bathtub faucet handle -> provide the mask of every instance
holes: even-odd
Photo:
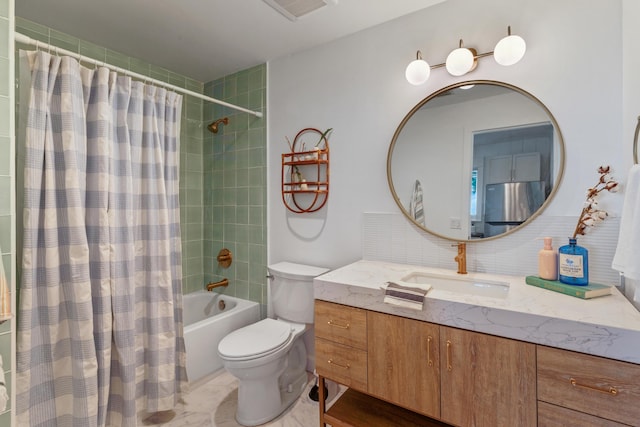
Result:
[[[224,268],[228,268],[232,263],[233,256],[230,250],[229,250],[225,248],[221,249],[217,256],[217,260],[220,267]]]

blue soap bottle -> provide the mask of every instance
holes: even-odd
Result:
[[[558,270],[560,282],[572,285],[576,285],[583,286],[588,285],[589,281],[588,272],[588,251],[585,247],[578,246],[575,238],[570,238],[568,245],[561,246],[558,251]]]

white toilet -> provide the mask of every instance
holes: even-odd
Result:
[[[307,362],[307,351],[302,337],[313,322],[314,314],[313,278],[328,271],[328,269],[286,262],[281,262],[269,267],[270,277],[270,301],[275,319],[268,318],[244,327],[232,332],[220,341],[218,351],[226,370],[239,379],[237,422],[247,427],[262,424],[277,417],[300,396],[307,382],[306,366]]]

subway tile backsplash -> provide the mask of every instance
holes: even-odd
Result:
[[[455,269],[457,249],[452,246],[455,242],[433,236],[418,228],[399,213],[363,213],[363,259],[392,262],[450,269]],[[493,240],[472,242],[467,245],[467,271],[472,272],[515,275],[536,275],[538,270],[538,252],[542,247],[542,237],[553,236],[553,245],[555,249],[568,243],[568,238],[575,226],[576,216],[539,216],[526,227],[507,236]],[[589,230],[587,236],[579,236],[578,243],[589,250],[589,266],[590,280],[611,285],[618,285],[620,276],[611,266],[617,243],[619,227],[619,218],[612,217]]]

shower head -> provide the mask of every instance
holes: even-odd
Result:
[[[219,124],[221,123],[225,125],[228,125],[229,121],[228,117],[225,117],[220,119],[216,120],[208,125],[207,129],[213,133],[218,133],[219,128]]]

